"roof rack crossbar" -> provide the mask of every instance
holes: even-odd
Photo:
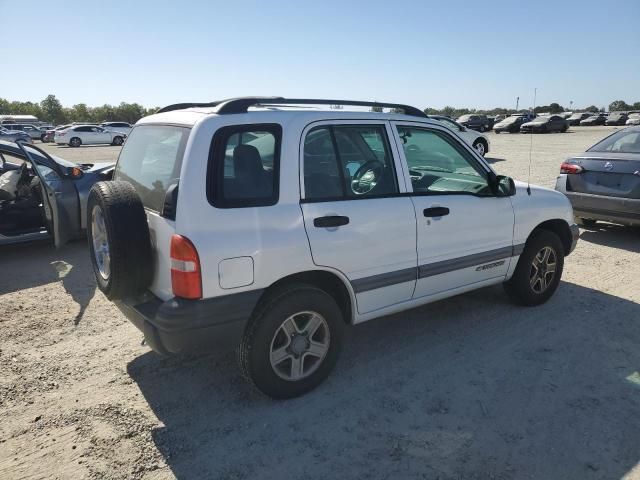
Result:
[[[215,107],[223,102],[220,101],[214,101],[216,102],[202,103],[181,103],[169,105],[162,108],[155,113],[161,113],[190,108],[199,107]]]
[[[217,114],[228,114],[245,113],[249,107],[259,105],[267,106],[288,105],[333,105],[360,106],[376,108],[387,108],[401,110],[407,115],[425,118],[427,115],[422,111],[415,107],[402,104],[379,102],[329,99],[297,99],[277,97],[241,97],[220,102],[217,108]]]

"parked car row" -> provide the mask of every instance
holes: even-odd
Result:
[[[71,146],[79,146],[83,144],[103,144],[122,145],[132,128],[131,124],[124,122],[104,122],[99,125],[87,123],[73,123],[59,126],[26,124],[11,122],[0,125],[1,138],[11,141],[29,138],[28,144],[35,140],[39,140],[43,142],[55,142],[59,144],[67,144]]]

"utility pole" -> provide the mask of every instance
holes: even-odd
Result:
[[[515,107],[516,112],[518,111],[519,101],[519,95],[516,100],[516,109]]]

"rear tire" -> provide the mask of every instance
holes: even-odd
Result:
[[[263,393],[273,398],[280,399],[292,398],[305,394],[322,383],[333,369],[341,349],[344,329],[343,315],[335,300],[326,292],[310,285],[296,284],[275,291],[260,305],[250,321],[239,347],[239,363],[244,376],[248,379]],[[315,330],[310,325],[312,321],[318,324]],[[308,326],[310,331],[304,332]]]
[[[82,143],[81,139],[77,137],[74,137],[70,139],[69,144],[70,147],[79,147],[83,144]]]
[[[116,146],[120,146],[124,143],[123,139],[124,138],[120,136],[116,136],[113,138],[112,145]]]
[[[504,288],[509,297],[517,304],[525,306],[535,306],[546,302],[553,295],[559,284],[562,274],[564,262],[564,248],[560,239],[556,234],[546,230],[535,230],[527,241],[523,252],[520,256],[514,273],[510,280],[504,283]],[[550,271],[553,262],[553,272]]]
[[[143,292],[151,281],[153,270],[150,236],[145,212],[140,198],[131,184],[121,181],[109,181],[95,183],[89,194],[87,209],[87,234],[92,265],[98,287],[111,301],[135,296]]]

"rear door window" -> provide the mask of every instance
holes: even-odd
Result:
[[[149,125],[136,127],[128,138],[121,152],[115,169],[114,180],[122,180],[129,181],[135,188],[145,207],[158,212],[162,211],[166,193],[170,186],[178,184],[184,151],[190,131],[188,127]]]
[[[263,207],[276,204],[279,197],[279,163],[282,128],[277,124],[250,124],[248,125],[237,125],[220,128],[214,136],[212,143],[208,181],[208,198],[213,205],[219,208]]]

